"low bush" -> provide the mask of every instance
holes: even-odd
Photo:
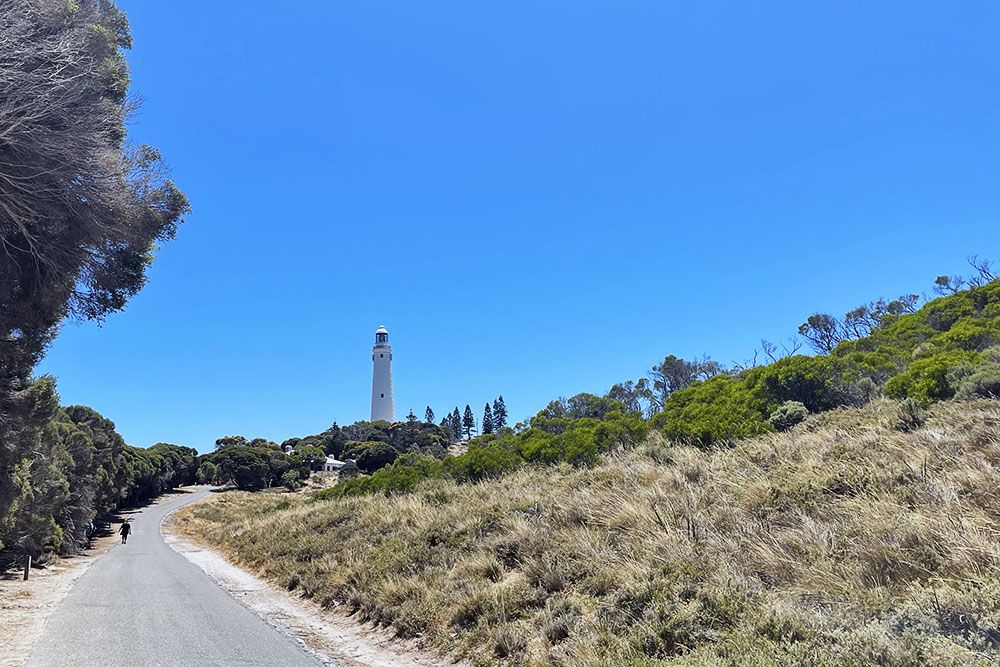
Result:
[[[344,448],[343,457],[355,460],[361,470],[368,473],[372,473],[392,463],[397,457],[398,453],[390,444],[380,441],[348,441]]]
[[[770,414],[768,421],[777,431],[784,431],[802,422],[809,415],[809,411],[803,403],[796,401],[787,401]]]
[[[908,397],[926,405],[933,401],[944,400],[954,397],[957,388],[952,381],[956,370],[974,364],[979,357],[975,352],[960,350],[953,350],[914,360],[904,371],[888,380],[883,390],[887,396],[899,399]]]
[[[442,473],[460,482],[477,482],[482,480],[495,478],[514,470],[525,462],[519,454],[501,445],[493,444],[484,446],[472,445],[463,455],[446,457],[442,463]]]
[[[702,447],[709,447],[715,444],[753,436],[769,431],[771,427],[765,420],[768,405],[766,399],[754,392],[748,384],[735,377],[727,375],[719,375],[672,394],[661,412],[653,417],[652,424],[663,431],[668,438]]]
[[[302,482],[299,473],[295,470],[288,470],[281,476],[282,485],[290,491],[295,491],[302,487]]]
[[[995,399],[1000,398],[1000,363],[985,363],[976,368],[960,382],[958,396],[962,398],[988,398]]]

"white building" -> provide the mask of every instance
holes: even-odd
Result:
[[[327,456],[327,457],[323,465],[323,472],[330,472],[339,471],[347,469],[352,469],[356,468],[356,463],[353,459],[349,459],[346,461],[341,461],[332,456]]]
[[[383,325],[376,330],[376,339],[372,350],[373,372],[371,409],[371,421],[383,421],[394,422],[394,402],[391,367],[392,351],[388,341],[388,331]]]

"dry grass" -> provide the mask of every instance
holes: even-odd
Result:
[[[227,494],[187,509],[178,522],[188,533],[216,544],[241,564],[329,606],[342,605],[362,618],[392,627],[402,636],[419,636],[434,649],[484,665],[986,665],[1000,661],[1000,402],[940,403],[917,431],[898,432],[896,404],[880,401],[863,410],[824,414],[789,432],[750,440],[732,449],[707,452],[667,444],[654,436],[643,448],[613,455],[593,469],[531,467],[497,481],[464,486],[435,479],[409,495],[309,502],[308,496]]]

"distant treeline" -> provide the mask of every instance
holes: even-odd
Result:
[[[321,469],[328,455],[354,460],[362,472],[373,472],[406,454],[442,457],[454,438],[452,431],[433,424],[413,420],[401,423],[377,422],[360,422],[345,426],[334,425],[320,434],[290,438],[279,444],[263,438],[248,439],[242,436],[227,436],[216,440],[216,451],[200,457],[197,478],[202,483],[233,484],[243,489],[258,489],[282,485],[292,489],[298,488],[310,473]]]
[[[900,429],[919,426],[922,411],[931,402],[956,398],[1000,398],[1000,282],[988,262],[970,257],[975,272],[971,277],[939,276],[934,289],[941,297],[922,303],[918,295],[905,295],[889,301],[881,299],[860,306],[841,317],[820,313],[811,315],[798,331],[802,339],[775,346],[765,341],[751,360],[727,367],[708,358],[685,360],[671,355],[652,368],[646,377],[614,385],[604,397],[585,393],[552,402],[530,420],[469,440],[467,451],[456,456],[431,457],[417,453],[402,454],[370,476],[349,480],[317,494],[317,499],[376,493],[405,492],[427,478],[442,477],[471,482],[500,475],[528,463],[590,465],[604,452],[641,442],[650,430],[660,431],[667,439],[708,449],[769,431],[790,429],[812,413],[863,405],[881,395],[901,400]],[[813,357],[797,353],[806,344],[816,352]]]
[[[29,456],[17,462],[8,475],[0,476],[5,497],[13,499],[0,511],[0,561],[5,553],[29,554],[37,559],[49,553],[72,554],[85,545],[96,521],[118,509],[137,505],[179,485],[193,482],[197,463],[197,450],[163,443],[144,449],[126,445],[112,422],[91,409],[83,406],[58,407],[52,378],[43,378],[32,386],[43,414],[54,414],[38,431]]]

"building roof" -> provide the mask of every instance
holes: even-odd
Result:
[[[383,333],[388,334],[388,330],[386,329],[384,325],[380,325],[376,331],[376,333]]]
[[[332,456],[327,456],[325,463],[326,466],[330,466],[338,470],[345,468],[353,468],[357,466],[355,459],[348,459],[345,461],[341,461]]]

